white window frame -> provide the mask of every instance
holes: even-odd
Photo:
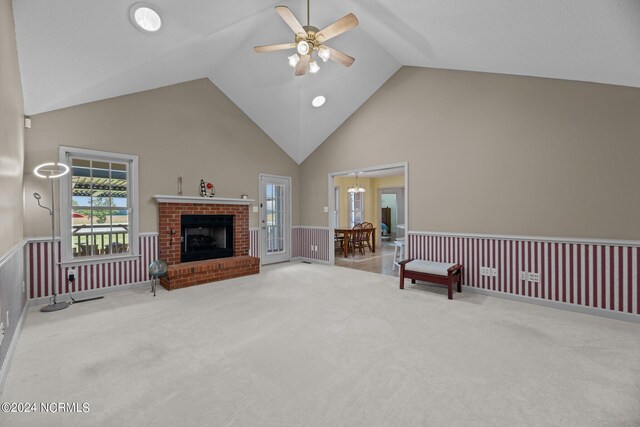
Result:
[[[352,227],[356,224],[355,219],[355,215],[356,210],[354,210],[355,196],[358,195],[361,197],[360,204],[361,209],[358,211],[360,212],[362,221],[359,222],[364,222],[365,214],[365,192],[360,192],[358,193],[348,193],[348,208],[349,214],[348,218],[349,224],[349,228],[354,228]]]
[[[334,228],[339,228],[340,220],[340,187],[335,185],[334,190]]]
[[[72,173],[68,173],[61,178],[60,185],[60,227],[61,249],[61,266],[72,266],[135,259],[139,258],[139,213],[138,172],[138,156],[64,146],[59,147],[59,161],[71,167],[71,158],[79,158],[91,160],[128,163],[128,196],[130,208],[129,241],[129,253],[77,257],[73,257],[71,241],[71,226],[72,204],[71,185]]]

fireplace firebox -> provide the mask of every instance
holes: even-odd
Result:
[[[181,237],[180,241],[181,245],[181,262],[186,262],[220,258],[233,257],[234,253],[233,246],[233,227],[234,215],[181,215]]]

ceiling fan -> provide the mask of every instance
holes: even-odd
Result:
[[[310,25],[309,12],[309,0],[307,0],[307,26],[302,26],[287,6],[275,6],[276,11],[295,34],[295,42],[255,47],[255,52],[270,52],[295,48],[298,52],[288,57],[290,65],[295,68],[295,76],[303,76],[308,71],[315,74],[320,68],[313,56],[313,52],[325,62],[330,59],[346,67],[351,66],[356,59],[323,44],[327,41],[357,26],[359,22],[354,14],[350,13],[322,30]]]

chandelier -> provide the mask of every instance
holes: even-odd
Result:
[[[350,193],[363,193],[366,191],[365,188],[362,187],[358,185],[358,172],[356,172],[356,178],[355,185],[352,186],[348,188],[347,192]]]

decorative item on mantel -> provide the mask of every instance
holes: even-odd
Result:
[[[246,200],[248,199],[248,195],[246,194],[242,194],[241,197],[241,199]]]
[[[202,179],[201,178],[200,185],[200,195],[203,197],[214,197],[215,195],[215,187],[212,183],[208,182],[206,182]]]
[[[182,186],[183,181],[182,176],[179,175],[177,179],[178,185],[178,196],[182,196],[183,195]]]

